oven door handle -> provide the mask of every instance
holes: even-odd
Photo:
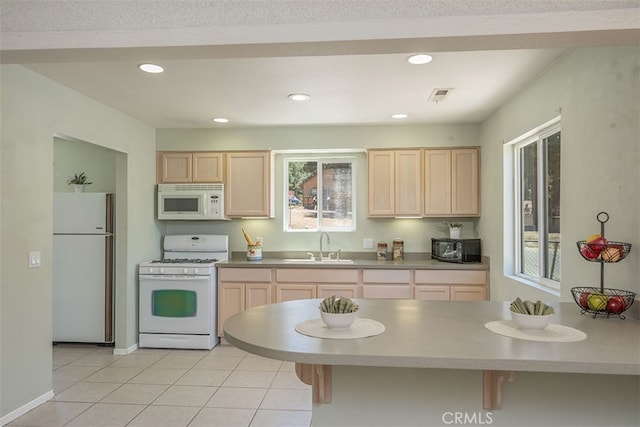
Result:
[[[208,280],[210,276],[206,275],[140,275],[139,278],[141,280],[157,280],[161,281],[166,280],[176,280],[176,279],[188,281],[199,280]]]

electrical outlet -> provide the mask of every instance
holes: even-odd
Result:
[[[363,248],[366,249],[372,249],[373,247],[373,239],[371,238],[364,238],[363,241]]]
[[[39,251],[30,251],[29,254],[28,267],[31,268],[36,268],[41,266],[41,252]]]

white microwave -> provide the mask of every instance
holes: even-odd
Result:
[[[158,184],[157,201],[158,205],[157,214],[157,219],[162,220],[224,220],[224,184]]]

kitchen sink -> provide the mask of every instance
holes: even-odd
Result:
[[[281,260],[285,263],[305,264],[353,264],[353,260],[347,259],[335,259],[313,260],[306,258],[294,258],[292,259],[285,259]]]

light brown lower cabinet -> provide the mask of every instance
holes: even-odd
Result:
[[[253,307],[272,303],[304,299],[325,298],[335,295],[341,297],[373,299],[406,299],[447,301],[452,300],[488,300],[488,270],[430,270],[376,269],[286,268],[246,268],[224,267],[218,269],[218,335],[223,336],[223,323],[232,315]]]
[[[403,270],[391,269],[387,270],[373,269],[369,270],[365,269],[363,272],[363,281],[362,294],[363,298],[378,299],[412,299],[411,286],[411,270]]]
[[[416,285],[414,289],[414,299],[419,300],[444,301],[449,301],[451,298],[451,293],[450,286],[444,285]]]
[[[247,309],[263,305],[269,304],[273,302],[272,294],[271,269],[267,268],[263,269],[246,268],[220,268],[218,274],[218,336],[223,336],[223,326],[225,321],[234,314],[241,312]]]
[[[485,286],[451,286],[451,300],[462,301],[479,301],[487,299],[487,294]]]
[[[317,298],[321,298],[323,299],[334,295],[337,297],[358,298],[358,284],[353,284],[342,283],[340,284],[318,284],[316,289],[317,291]]]
[[[415,270],[415,288],[414,295],[415,299],[430,300],[484,300],[488,299],[488,272],[485,270]]]
[[[310,284],[285,284],[277,283],[275,286],[276,291],[275,302],[281,302],[305,299],[312,299],[316,298],[316,285]]]
[[[276,269],[276,302],[286,301],[311,298],[325,298],[333,295],[354,298],[358,298],[358,269],[285,269]]]

